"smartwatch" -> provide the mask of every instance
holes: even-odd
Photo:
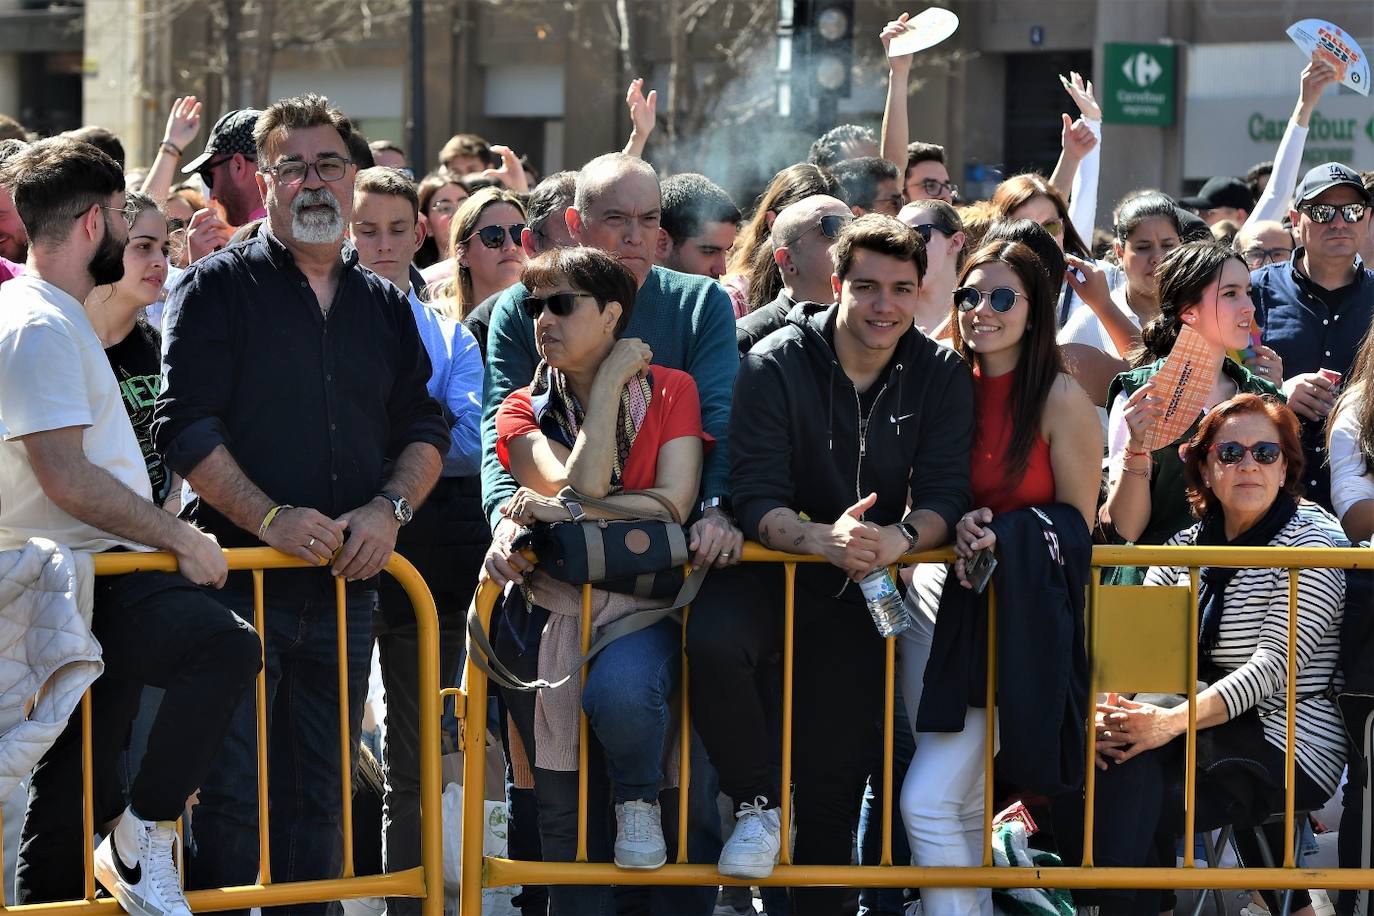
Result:
[[[577,523],[583,521],[585,517],[585,513],[579,502],[567,499],[561,500],[564,509],[569,513],[570,521]]]
[[[698,507],[698,514],[702,515],[709,509],[717,509],[728,514],[729,508],[725,499],[720,496],[713,496],[702,500]]]

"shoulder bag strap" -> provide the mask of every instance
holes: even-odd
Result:
[[[623,506],[600,498],[588,496],[577,491],[571,487],[565,487],[557,494],[560,499],[575,501],[584,506],[591,506],[609,514],[616,520],[631,520],[646,519],[683,524],[678,509],[670,500],[658,493],[648,490],[623,491],[616,495],[627,496],[645,496],[657,502],[663,507],[663,512],[648,512],[641,510],[628,510]]]

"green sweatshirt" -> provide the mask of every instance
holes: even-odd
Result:
[[[638,293],[624,337],[643,339],[653,351],[653,364],[689,372],[698,386],[704,430],[715,438],[715,445],[705,458],[701,488],[702,497],[728,496],[729,459],[728,430],[733,388],[739,361],[733,307],[723,287],[707,278],[654,267]],[[501,517],[498,512],[518,487],[501,464],[495,449],[495,414],[509,392],[529,385],[539,359],[533,336],[533,324],[520,305],[528,291],[519,283],[502,293],[493,310],[488,338],[482,430],[482,506],[494,529]]]

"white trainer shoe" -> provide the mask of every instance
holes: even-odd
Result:
[[[94,871],[97,879],[131,916],[191,916],[191,911],[181,888],[173,852],[178,840],[174,821],[150,822],[136,817],[131,809],[126,809],[117,826],[100,844],[94,855]]]
[[[657,869],[667,862],[666,846],[661,825],[661,809],[659,804],[634,800],[614,805],[618,828],[614,848],[614,864],[621,869]]]
[[[778,809],[764,809],[768,799],[757,795],[754,802],[741,804],[736,815],[737,823],[719,858],[718,871],[725,876],[742,879],[759,880],[770,876],[779,859],[781,841],[780,832],[780,815]]]

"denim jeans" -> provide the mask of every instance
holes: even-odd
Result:
[[[146,748],[133,779],[129,802],[140,818],[163,820],[178,818],[218,753],[233,708],[250,685],[259,667],[259,640],[250,627],[226,607],[217,592],[197,587],[177,574],[152,572],[97,579],[92,630],[101,644],[105,670],[91,689],[94,811],[96,829],[119,814],[125,804],[117,759],[126,746],[145,683],[164,688],[165,694],[149,731]],[[83,890],[82,841],[81,736],[82,713],[79,706],[61,734],[33,771],[16,872],[16,900],[22,904],[81,898]]]
[[[911,861],[911,851],[900,812],[900,786],[914,754],[915,740],[902,698],[902,680],[899,676],[894,683],[894,722],[893,771],[894,791],[885,797],[881,766],[871,775],[865,791],[859,818],[859,864],[876,865],[880,861],[882,834],[882,810],[885,800],[892,820],[892,860],[894,865],[908,865]],[[905,908],[905,892],[899,888],[867,888],[860,891],[858,916],[902,916]],[[880,752],[882,745],[881,730],[876,738]]]
[[[324,585],[274,590],[269,572],[264,607],[266,667],[271,864],[271,878],[276,883],[338,877],[342,868],[339,708],[335,595]],[[204,782],[193,823],[196,852],[187,862],[187,888],[201,888],[252,884],[259,870],[256,711],[255,693],[251,690],[235,710],[224,747]],[[351,769],[354,762],[370,661],[376,591],[359,589],[347,593],[346,648]],[[247,619],[252,619],[252,595],[238,592],[226,595],[226,602]],[[291,907],[292,913],[324,912],[326,904]]]

